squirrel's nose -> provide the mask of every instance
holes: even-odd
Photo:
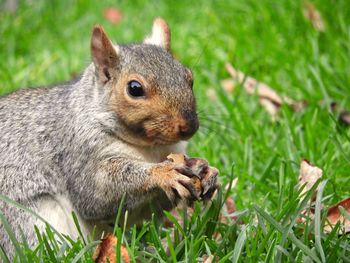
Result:
[[[178,133],[180,138],[183,139],[188,139],[194,135],[198,129],[199,128],[199,124],[197,116],[186,119],[182,124],[179,125],[179,131]]]

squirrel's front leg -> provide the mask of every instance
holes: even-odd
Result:
[[[166,210],[176,206],[180,201],[189,204],[203,196],[205,190],[208,192],[208,188],[207,184],[210,183],[210,193],[216,188],[216,174],[211,173],[210,180],[201,177],[202,175],[196,173],[193,164],[174,160],[168,160],[159,164],[148,163],[121,157],[116,157],[104,160],[98,164],[87,164],[86,169],[79,177],[73,177],[68,180],[68,187],[71,198],[74,202],[74,206],[83,218],[93,220],[111,219],[116,214],[120,200],[125,193],[126,199],[124,205],[130,211],[137,209],[140,205],[153,200],[157,203],[157,199],[153,199],[155,194],[160,191],[165,193],[170,202],[170,208],[167,204]],[[209,167],[206,165],[200,165],[203,167]]]

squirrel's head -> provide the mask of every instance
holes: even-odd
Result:
[[[199,125],[196,110],[196,104],[192,88],[193,78],[191,71],[172,57],[170,50],[170,30],[166,22],[158,17],[154,22],[152,32],[141,44],[115,45],[109,40],[102,27],[96,25],[93,29],[91,43],[91,52],[96,74],[96,78],[99,89],[108,89],[108,110],[114,113],[117,120],[116,135],[127,142],[138,145],[172,144],[182,140],[188,140],[197,130]]]

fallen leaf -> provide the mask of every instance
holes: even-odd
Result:
[[[343,200],[335,205],[331,206],[327,211],[327,216],[328,222],[326,222],[324,228],[324,232],[330,233],[334,227],[338,222],[342,225],[338,232],[342,234],[350,232],[350,222],[342,213],[339,207],[343,207],[346,212],[350,213],[350,198],[348,198]],[[299,185],[301,187],[305,185],[301,194],[301,195],[312,188],[317,181],[322,177],[323,171],[319,168],[311,164],[307,160],[302,160],[300,168]],[[313,220],[315,215],[315,210],[311,203],[309,207],[302,211],[302,216],[298,218],[297,223],[304,223],[306,220],[306,218]]]
[[[346,218],[342,214],[339,208],[340,206],[344,208],[347,213],[350,213],[350,198],[347,198],[332,206],[328,209],[327,215],[328,223],[327,221],[324,227],[324,231],[327,233],[331,232],[334,226],[339,222],[341,225],[340,229],[339,229],[342,234],[350,232],[350,221]]]
[[[273,118],[276,116],[279,110],[283,103],[285,103],[289,106],[295,111],[299,111],[306,106],[306,102],[297,102],[287,97],[280,97],[275,90],[270,87],[266,84],[258,81],[252,77],[246,75],[242,72],[234,68],[230,63],[226,62],[225,67],[228,73],[229,73],[233,80],[242,84],[246,92],[251,95],[257,94],[259,97],[259,102]]]
[[[320,13],[316,8],[311,2],[305,2],[303,9],[303,13],[306,19],[310,21],[314,28],[316,30],[320,32],[324,32],[325,28],[323,19]]]
[[[283,101],[281,97],[270,87],[264,83],[260,83],[255,79],[249,76],[247,76],[242,72],[238,70],[235,69],[230,63],[226,62],[225,67],[228,72],[231,76],[232,78],[241,83],[243,83],[243,86],[248,94],[252,95],[256,93],[259,97],[265,98],[270,100],[276,104],[277,105],[282,105]]]
[[[233,93],[233,92],[235,88],[235,81],[232,79],[223,79],[225,80],[221,80],[221,82],[220,82],[223,89],[225,91],[230,94]]]
[[[260,98],[259,102],[271,116],[275,119],[279,111],[280,106],[275,104],[274,102],[268,99],[264,98]]]
[[[112,7],[111,7],[104,9],[104,10],[103,14],[107,21],[111,22],[112,24],[116,24],[120,22],[123,16],[120,10],[116,8]]]
[[[299,184],[300,187],[305,186],[302,191],[300,195],[302,195],[306,192],[310,190],[317,181],[318,179],[322,177],[323,171],[319,168],[318,167],[311,164],[306,160],[302,160],[301,163],[300,167]]]
[[[117,262],[116,257],[116,251],[117,239],[114,235],[110,234],[105,237],[105,238],[100,241],[102,241],[98,246],[95,251],[92,258],[97,263],[115,263]],[[127,249],[124,245],[121,245],[121,257],[125,263],[129,263],[131,261],[130,260]]]

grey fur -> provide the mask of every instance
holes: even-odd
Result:
[[[159,158],[146,160],[133,155],[126,151],[116,151],[110,148],[114,145],[119,145],[121,149],[128,148],[128,144],[119,138],[119,133],[124,132],[120,127],[117,117],[107,106],[112,86],[111,82],[103,87],[98,81],[94,64],[90,64],[83,73],[82,77],[75,82],[49,88],[40,88],[21,90],[0,98],[0,193],[9,197],[35,211],[39,211],[41,202],[62,195],[66,196],[72,203],[79,216],[85,220],[94,222],[113,221],[122,195],[126,194],[126,207],[130,212],[131,222],[137,222],[150,215],[149,204],[152,202],[158,212],[164,209],[170,209],[173,205],[160,189],[151,189],[146,193],[141,191],[149,174],[149,168],[153,166],[153,162],[163,159],[175,148],[171,145],[159,146],[155,151],[159,152]],[[120,46],[120,62],[113,76],[117,83],[120,72],[137,73],[151,79],[157,92],[167,104],[179,108],[181,112],[195,111],[195,102],[192,91],[184,75],[186,69],[165,50],[159,47],[147,44]],[[30,245],[35,245],[36,239],[32,225],[37,223],[42,231],[44,226],[27,213],[0,202],[0,208],[19,237],[19,226],[27,238]],[[0,225],[0,243],[8,253],[12,253],[13,249],[8,237]],[[140,147],[139,151],[153,151]]]

